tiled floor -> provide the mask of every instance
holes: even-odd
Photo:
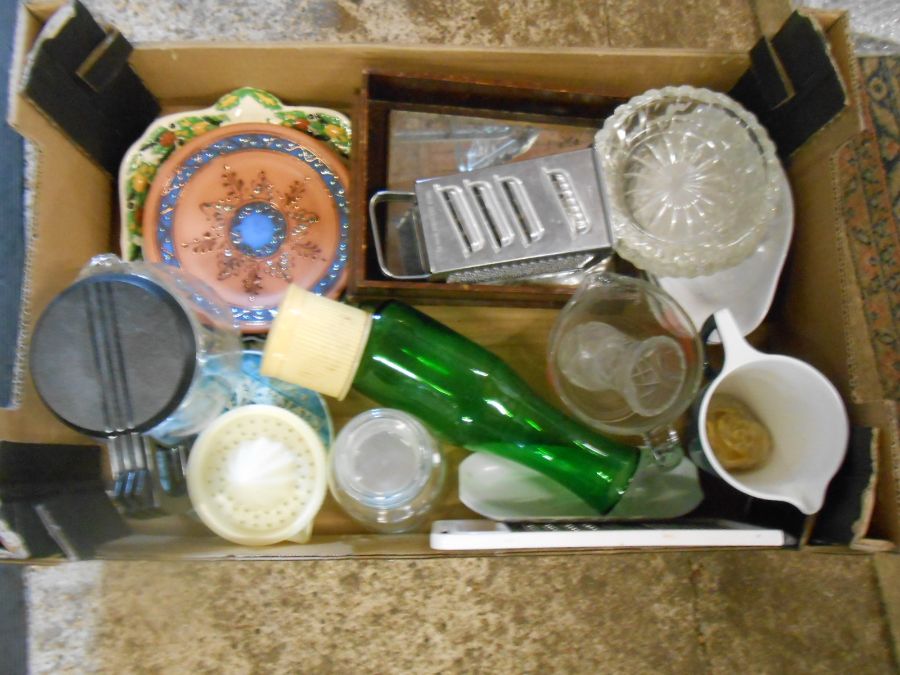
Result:
[[[477,558],[437,560],[222,563],[100,562],[28,567],[26,573],[31,672],[438,672],[443,671],[633,673],[831,672],[886,673],[897,669],[891,637],[900,631],[900,566],[897,559],[841,555],[756,552],[721,552]],[[268,40],[373,41],[534,46],[672,46],[702,48],[747,48],[754,40],[755,28],[745,0],[691,0],[659,3],[652,0],[574,0],[570,2],[515,0],[440,2],[433,0],[269,0],[265,5],[192,0],[85,0],[134,40]]]

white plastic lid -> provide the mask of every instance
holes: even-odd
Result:
[[[202,521],[217,534],[234,543],[255,546],[285,541],[306,542],[311,534],[313,521],[323,502],[327,486],[325,449],[318,436],[308,423],[292,413],[278,407],[265,405],[249,405],[224,413],[200,434],[192,447],[187,470],[187,487],[193,507]]]

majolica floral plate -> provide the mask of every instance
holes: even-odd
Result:
[[[345,287],[349,228],[347,193],[349,174],[340,156],[329,145],[295,129],[262,123],[230,125],[208,132],[184,144],[163,163],[149,189],[144,206],[143,229],[144,256],[148,260],[178,267],[214,288],[231,307],[235,321],[244,333],[266,332],[289,285],[295,284],[319,294],[335,298]]]
[[[131,147],[126,154],[119,171],[119,189],[121,224],[120,244],[123,258],[128,261],[142,258],[142,227],[143,207],[151,184],[161,164],[178,148],[195,138],[218,128],[239,123],[262,122],[296,129],[325,142],[343,157],[349,157],[351,140],[350,120],[344,115],[331,109],[306,106],[285,106],[277,97],[260,89],[245,87],[233,91],[223,96],[211,107],[194,111],[171,114],[156,120]]]

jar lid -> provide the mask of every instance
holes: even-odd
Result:
[[[136,275],[110,273],[92,276],[78,281],[53,300],[38,321],[31,344],[30,364],[33,381],[42,400],[64,423],[81,432],[94,437],[110,437],[129,432],[144,432],[153,428],[176,410],[190,387],[196,364],[196,343],[190,319],[183,307],[167,290],[152,280]]]

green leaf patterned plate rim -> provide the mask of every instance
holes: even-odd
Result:
[[[120,243],[123,259],[127,261],[142,259],[142,225],[143,209],[151,183],[159,168],[174,150],[194,138],[220,127],[240,123],[268,123],[297,129],[326,142],[344,158],[349,158],[352,134],[350,118],[332,109],[308,106],[286,106],[274,94],[252,87],[242,87],[224,95],[208,108],[168,115],[157,119],[129,149],[120,166],[118,183],[120,212]]]

